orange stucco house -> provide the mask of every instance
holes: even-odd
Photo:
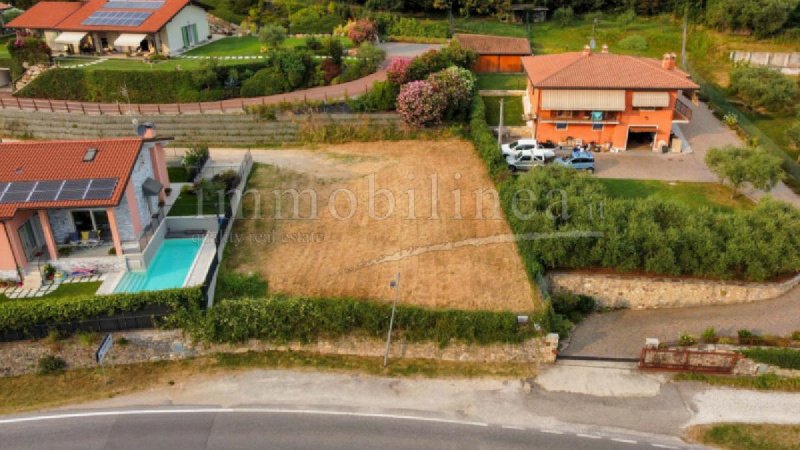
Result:
[[[31,141],[0,144],[0,279],[20,280],[43,264],[50,263],[68,270],[70,259],[82,265],[91,262],[93,258],[118,259],[129,251],[139,251],[160,210],[169,181],[163,145],[169,138],[156,138],[152,130],[143,137],[72,141]]]
[[[662,60],[609,53],[606,45],[601,53],[594,53],[587,47],[581,52],[524,57],[522,61],[527,76],[526,113],[529,125],[533,127],[533,137],[542,142],[548,141],[565,146],[590,143],[612,150],[646,150],[659,151],[669,145],[673,123],[688,123],[691,119],[691,110],[682,97],[700,88],[686,73],[676,68],[675,54],[665,54]]]
[[[477,59],[473,71],[480,73],[503,72],[510,73],[523,72],[522,58],[531,55],[531,49],[529,39],[497,36],[470,34],[456,34],[452,37],[462,48],[470,50],[477,54]]]

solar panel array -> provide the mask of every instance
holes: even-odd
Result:
[[[159,9],[164,3],[164,1],[156,0],[146,0],[142,1],[132,0],[128,1],[124,0],[109,0],[104,6],[104,8],[113,9],[135,9],[152,10]]]
[[[99,11],[95,12],[82,22],[83,25],[106,25],[125,26],[136,27],[140,25],[152,14],[152,12],[140,11],[109,11],[100,9]]]
[[[9,203],[24,203],[58,201],[103,200],[110,199],[118,182],[117,178],[99,178],[97,179],[64,180],[29,181],[15,182],[0,182],[0,204]]]

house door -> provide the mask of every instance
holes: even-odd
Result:
[[[100,239],[109,239],[111,236],[111,230],[108,218],[107,212],[103,210],[76,210],[72,212],[72,217],[75,228],[75,231],[79,233],[87,231],[100,230]]]
[[[20,238],[27,261],[34,261],[37,257],[41,255],[44,244],[38,217],[34,216],[24,223],[18,230],[18,234]]]

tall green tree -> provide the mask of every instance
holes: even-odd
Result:
[[[745,183],[749,183],[754,187],[768,192],[780,181],[782,173],[781,164],[781,158],[761,148],[756,148],[727,146],[722,148],[713,148],[706,153],[705,162],[717,176],[721,183],[730,185],[732,189],[732,197],[736,196]]]

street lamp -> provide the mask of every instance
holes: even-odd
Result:
[[[384,368],[388,365],[388,357],[390,348],[393,325],[396,310],[400,277],[400,273],[398,272],[395,279],[390,282],[390,286],[394,291],[394,299],[391,313],[388,333],[383,365]]]

